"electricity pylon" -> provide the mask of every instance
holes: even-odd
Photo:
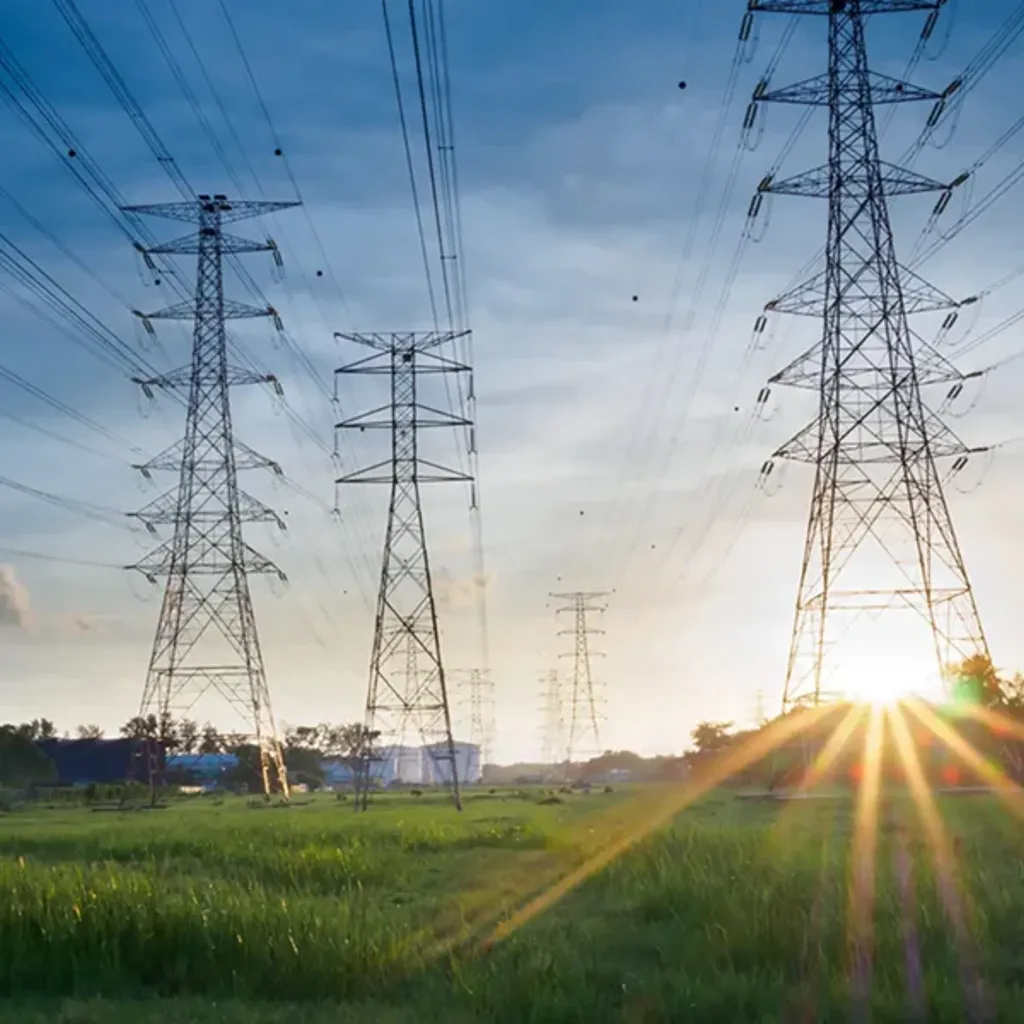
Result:
[[[229,202],[224,195],[199,195],[194,202],[127,207],[127,211],[196,224],[196,233],[146,250],[147,255],[194,255],[198,258],[195,297],[142,317],[146,323],[156,319],[193,321],[192,364],[162,376],[135,380],[149,396],[157,389],[179,389],[188,393],[185,437],[138,469],[148,478],[152,470],[178,470],[178,485],[133,514],[155,533],[158,525],[173,526],[173,537],[132,567],[154,582],[161,575],[167,580],[140,708],[142,716],[153,713],[162,721],[189,711],[208,690],[215,690],[233,706],[250,729],[259,753],[263,794],[272,792],[271,772],[280,791],[288,796],[288,785],[252,605],[248,577],[252,573],[285,574],[242,540],[243,522],[285,523],[268,507],[238,488],[237,469],[261,467],[280,474],[280,467],[234,439],[229,398],[229,386],[260,383],[280,389],[276,378],[229,365],[227,358],[225,320],[277,316],[273,308],[257,308],[224,298],[222,264],[224,255],[275,250],[273,242],[253,242],[224,232],[226,224],[297,205],[293,202]],[[155,786],[160,754],[149,751],[149,784]]]
[[[469,670],[466,682],[470,712],[469,731],[469,741],[480,748],[481,765],[493,763],[493,736],[494,732],[493,683],[487,673],[479,668]]]
[[[390,495],[372,649],[365,717],[365,741],[358,764],[356,806],[365,810],[374,778],[372,765],[386,760],[409,722],[418,731],[433,760],[436,774],[450,787],[456,809],[462,808],[447,684],[426,538],[420,484],[471,481],[468,475],[425,459],[419,452],[419,430],[434,428],[467,427],[470,421],[422,403],[417,385],[421,376],[469,372],[469,366],[443,355],[439,349],[469,332],[385,333],[381,334],[339,334],[334,336],[369,348],[373,353],[337,369],[336,374],[389,376],[390,402],[337,423],[336,429],[390,431],[391,457],[336,479],[338,484],[388,484]],[[410,643],[416,654],[415,689],[409,693],[401,683]]]
[[[544,765],[554,767],[564,747],[564,711],[560,677],[557,669],[551,669],[542,680],[541,698],[543,719],[541,734],[541,760]]]
[[[819,391],[818,417],[777,451],[774,456],[812,463],[816,471],[783,698],[783,709],[846,694],[846,688],[824,689],[840,662],[831,649],[846,632],[836,627],[900,608],[917,613],[929,627],[932,651],[945,681],[952,661],[989,652],[935,460],[944,457],[964,459],[971,451],[925,403],[921,388],[963,376],[909,328],[908,314],[954,308],[959,305],[897,262],[887,200],[901,194],[939,192],[943,203],[966,176],[945,184],[883,161],[879,156],[875,105],[919,101],[935,102],[929,125],[934,125],[955,85],[938,94],[869,70],[864,29],[867,16],[906,11],[928,12],[928,32],[945,0],[750,0],[750,11],[826,15],[829,47],[828,73],[781,89],[758,88],[756,101],[828,107],[830,156],[826,165],[784,180],[763,179],[759,192],[827,198],[829,205],[825,270],[765,307],[769,310],[824,317],[823,340],[772,378],[774,382]],[[902,676],[904,667],[890,661],[890,672]]]
[[[609,595],[605,592],[551,593],[551,597],[566,603],[556,610],[556,614],[573,614],[573,628],[558,631],[560,635],[572,635],[574,639],[573,651],[559,656],[573,658],[573,679],[568,703],[569,721],[566,754],[568,765],[572,764],[574,754],[580,752],[596,756],[601,753],[599,701],[591,669],[591,658],[604,656],[590,649],[588,636],[605,632],[589,625],[587,615],[603,613],[606,609],[603,599]]]

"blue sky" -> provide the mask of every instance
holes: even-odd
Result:
[[[748,95],[773,58],[788,19],[765,15],[729,108],[723,104],[743,3],[447,1],[470,318],[474,330],[490,618],[501,759],[537,755],[538,681],[560,650],[549,590],[614,589],[605,622],[606,745],[650,752],[679,750],[700,718],[749,719],[759,689],[771,707],[781,688],[811,476],[793,465],[772,497],[752,492],[758,467],[813,411],[802,393],[773,393],[770,420],[749,425],[753,400],[765,380],[814,340],[815,325],[778,323],[744,362],[754,318],[822,244],[825,207],[810,200],[775,199],[763,241],[738,248],[750,194],[787,140],[799,112],[769,107],[759,147],[738,149]],[[378,2],[230,2],[231,10],[345,302],[335,292],[304,213],[290,210],[267,221],[289,264],[284,285],[272,280],[268,259],[247,256],[248,266],[325,379],[346,357],[332,331],[421,328],[430,321]],[[306,499],[254,477],[245,484],[290,517],[283,540],[255,528],[250,539],[285,568],[292,584],[280,598],[253,584],[275,706],[281,721],[356,718],[363,702],[376,566],[384,522],[384,492],[342,494],[343,524]],[[64,727],[91,720],[112,730],[136,709],[159,599],[114,571],[12,558],[0,574],[1,720],[48,714]],[[151,309],[165,302],[140,273],[131,247],[0,98],[1,187],[89,266],[98,282],[70,262],[0,194],[1,230],[117,334],[136,345],[132,308]],[[175,200],[175,190],[51,4],[11,0],[0,16],[0,37],[129,203]],[[149,0],[150,9],[247,186],[250,161],[268,197],[293,198],[292,186],[217,8],[203,0]],[[125,379],[0,292],[5,329],[0,362],[150,454],[169,444],[181,430],[180,409],[165,399],[149,410]],[[99,450],[94,455],[12,422],[0,433],[0,476],[125,511],[151,498],[128,467],[133,454],[0,381],[3,410]],[[979,489],[950,498],[997,662],[1024,667],[1015,590],[1024,565],[1017,540],[1021,446],[1000,448]],[[200,191],[235,191],[132,1],[80,2],[80,8],[182,169]],[[0,488],[2,546],[121,564],[137,559],[149,541]],[[460,487],[430,494],[428,512],[449,665],[469,668],[475,652],[470,525]],[[952,295],[973,294],[1022,264],[1015,191],[921,268]],[[1021,113],[1014,105],[1019,45],[967,96],[956,132],[943,148],[927,147],[915,167],[946,181],[974,162]],[[263,390],[235,392],[238,436],[277,460],[301,487],[333,504],[332,461],[289,425]],[[958,3],[947,48],[917,66],[914,81],[941,89],[976,53],[1015,5]],[[972,443],[995,443],[1024,433],[1017,402],[1024,360],[1001,369],[955,428]],[[329,440],[336,412],[261,323],[239,334],[282,378],[291,404]],[[825,69],[822,22],[804,18],[771,79],[781,85]],[[873,65],[900,75],[924,18],[899,15],[871,34]],[[910,252],[932,205],[927,198],[901,200],[893,216],[900,254]],[[815,117],[781,168],[791,174],[825,159],[824,120]],[[917,135],[928,109],[912,106],[889,125],[882,149],[895,160]],[[246,152],[241,159],[173,15],[177,7]],[[188,360],[185,332],[160,328],[160,347],[146,356],[167,369]],[[1022,159],[1017,137],[978,173],[979,197]],[[1024,348],[1012,330],[965,357],[965,368],[981,367]],[[1016,308],[1012,285],[981,303],[978,334]],[[407,87],[411,59],[401,31],[399,54]],[[342,408],[361,408],[366,395],[346,390]],[[173,238],[176,225],[153,220],[158,237]],[[344,465],[365,451],[343,448]],[[735,253],[743,257],[727,290]]]

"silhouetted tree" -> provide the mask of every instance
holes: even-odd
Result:
[[[721,750],[728,746],[733,741],[728,731],[733,728],[733,722],[701,722],[691,733],[691,738],[697,753],[703,753]]]
[[[151,713],[144,716],[140,715],[134,716],[123,725],[120,730],[123,737],[139,740],[158,741],[166,751],[175,751],[179,746],[178,725],[169,713],[161,713],[160,717]]]
[[[196,720],[182,719],[177,724],[177,732],[178,748],[182,753],[189,754],[195,753],[200,743],[200,728]]]
[[[36,738],[31,735],[38,722],[20,726],[0,725],[0,785],[13,786],[26,786],[55,779],[57,775],[55,763],[36,746]]]
[[[994,708],[1003,705],[1003,683],[990,658],[983,654],[976,654],[951,667],[954,697],[959,702],[979,707]]]
[[[27,723],[23,723],[13,728],[19,735],[31,741],[55,739],[58,734],[54,723],[47,718],[33,720]]]
[[[207,722],[202,728],[198,743],[198,752],[201,754],[216,754],[224,752],[224,739],[213,725]]]
[[[336,725],[329,723],[321,723],[314,725],[287,726],[284,731],[284,745],[286,749],[297,750],[302,749],[316,751],[321,757],[346,757],[356,755],[362,747],[364,735],[364,726],[359,723]]]
[[[119,729],[123,737],[140,740],[147,739],[156,739],[159,732],[159,723],[157,718],[153,713],[145,716],[138,715],[131,718]]]
[[[79,739],[88,740],[95,740],[102,739],[104,735],[103,730],[98,725],[77,725],[76,734]]]
[[[323,784],[325,774],[321,764],[321,758],[318,752],[308,747],[286,746],[284,753],[284,759],[290,782],[303,784],[313,787],[317,787]]]

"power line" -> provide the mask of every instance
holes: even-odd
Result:
[[[177,187],[184,199],[191,200],[195,198],[195,194],[175,160],[126,84],[79,10],[75,0],[53,0],[68,26],[101,76],[130,118],[158,162]]]
[[[412,198],[432,317],[435,329],[439,327],[439,322],[430,261],[427,246],[411,144],[404,104],[392,29],[387,0],[380,0],[390,63],[407,170]]]
[[[60,495],[25,484],[11,478],[0,475],[0,486],[39,500],[64,510],[72,512],[97,522],[127,530],[130,529],[122,514],[116,509]]]
[[[101,568],[122,571],[124,567],[116,564],[98,561],[57,556],[45,553],[30,551],[16,548],[0,547],[0,556],[12,558],[22,558],[53,563],[94,568]]]

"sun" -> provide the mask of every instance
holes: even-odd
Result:
[[[851,700],[880,708],[893,707],[912,694],[910,690],[898,686],[894,687],[891,680],[883,676],[871,674],[862,676],[848,684],[846,696]]]
[[[880,708],[892,708],[907,700],[915,697],[931,701],[940,698],[942,687],[933,670],[929,672],[910,659],[897,659],[891,656],[877,661],[873,658],[864,656],[848,660],[837,674],[838,687],[843,697],[854,702]]]

